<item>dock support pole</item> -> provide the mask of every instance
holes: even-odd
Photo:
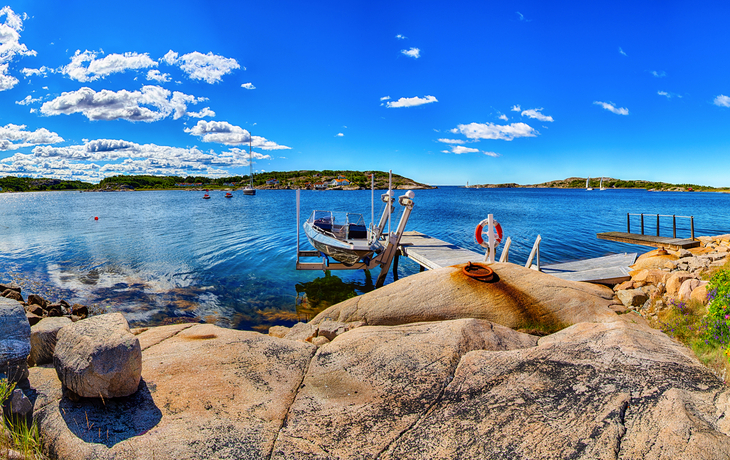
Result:
[[[627,233],[630,233],[630,215],[631,214],[627,213]]]
[[[494,230],[494,225],[493,214],[488,214],[488,230],[487,234],[489,239],[489,258],[488,263],[495,263],[495,254],[496,250],[495,245],[495,240],[496,236]]]
[[[660,218],[658,213],[657,215],[656,233],[656,236],[660,236],[659,225],[659,220]]]
[[[296,259],[296,263],[299,264],[299,254],[300,244],[299,246],[300,238],[300,191],[298,188],[296,191],[296,201],[297,223],[297,237],[296,248],[297,254]]]
[[[690,216],[691,224],[691,239],[694,240],[695,238],[694,223],[693,216]]]
[[[642,212],[641,215],[641,234],[644,235],[644,216]]]
[[[672,215],[673,219],[673,238],[676,238],[676,215]]]

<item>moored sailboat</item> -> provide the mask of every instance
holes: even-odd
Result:
[[[254,195],[256,194],[256,190],[253,186],[253,175],[252,164],[253,160],[252,158],[251,141],[250,139],[249,146],[249,150],[250,178],[250,183],[243,190],[243,194],[246,195]]]

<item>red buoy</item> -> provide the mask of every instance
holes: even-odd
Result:
[[[96,221],[98,221],[99,217],[98,219],[98,216],[95,216],[94,219]]]

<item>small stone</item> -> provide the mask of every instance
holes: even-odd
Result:
[[[278,326],[273,326],[269,328],[268,335],[279,338],[284,338],[289,331],[288,327],[284,326],[276,325]]]
[[[290,328],[289,332],[283,337],[290,340],[296,340],[304,342],[311,342],[311,339],[316,336],[317,327],[311,323],[307,323],[299,322]]]
[[[33,410],[33,404],[23,392],[21,389],[14,389],[11,395],[6,402],[3,412],[5,417],[10,420],[15,424],[19,422],[29,426],[32,420]]]
[[[617,291],[617,295],[625,307],[637,307],[642,305],[648,300],[648,296],[640,289],[634,289],[630,290]]]
[[[43,319],[43,317],[38,315],[31,312],[26,312],[26,318],[30,326],[33,326],[39,322]]]
[[[13,290],[19,293],[23,292],[22,291],[21,287],[15,283],[13,282],[14,283],[6,284],[0,284],[0,292],[3,292],[9,289],[9,290]]]
[[[27,302],[31,305],[40,305],[43,309],[47,309],[48,305],[48,302],[40,296],[35,294],[29,294]]]
[[[678,265],[674,262],[672,261],[668,261],[664,264],[663,268],[670,270],[674,270],[677,266]]]
[[[320,347],[330,342],[331,341],[324,336],[318,336],[313,338],[312,337],[311,343],[316,346]]]
[[[622,290],[633,289],[634,287],[633,281],[629,280],[621,283],[615,286],[614,289],[615,291]]]
[[[706,287],[708,283],[706,281],[702,281],[699,286],[698,286],[691,292],[690,297],[691,300],[696,300],[704,305],[708,304],[707,291]]]
[[[20,302],[24,302],[24,300],[22,296],[18,291],[10,289],[6,289],[2,294],[2,297],[8,298]]]
[[[685,249],[680,248],[676,253],[677,257],[681,259],[685,258],[692,257],[692,253]]]
[[[26,312],[31,313],[40,317],[44,316],[44,311],[42,307],[39,306],[41,305],[32,304],[34,305],[29,305],[25,308]]]
[[[344,333],[344,327],[347,325],[343,322],[328,320],[323,320],[319,325],[318,331],[317,335],[326,337],[330,341],[335,339],[339,333],[340,328]]]
[[[684,271],[680,271],[672,274],[668,279],[666,285],[666,294],[673,297],[676,296],[683,282],[696,276],[688,272]]]
[[[78,316],[82,318],[87,318],[88,316],[88,307],[84,305],[78,304],[74,304],[71,308],[72,315],[74,315]]]
[[[48,309],[48,316],[51,317],[61,317],[63,314],[62,310],[60,305],[49,308]]]

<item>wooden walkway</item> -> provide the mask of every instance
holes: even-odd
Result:
[[[628,254],[619,254],[606,256],[590,259],[551,265],[542,265],[541,271],[565,280],[590,282],[606,284],[616,284],[630,279],[629,270],[629,266],[633,264],[638,256],[635,252]]]
[[[421,233],[416,231],[405,231],[402,236],[400,242],[400,253],[427,269],[435,269],[468,262],[482,262],[484,259],[484,255],[470,250],[464,249],[455,245]]]
[[[648,246],[668,248],[673,250],[694,248],[700,246],[700,242],[695,240],[664,237],[649,235],[645,235],[621,232],[606,232],[597,234],[598,239]]]
[[[484,262],[484,255],[415,231],[408,231],[403,233],[400,242],[400,254],[411,259],[424,268],[430,270],[468,262]],[[593,282],[608,284],[616,283],[630,279],[628,267],[636,261],[637,253],[606,256],[592,259],[542,266],[541,271],[565,280]]]

